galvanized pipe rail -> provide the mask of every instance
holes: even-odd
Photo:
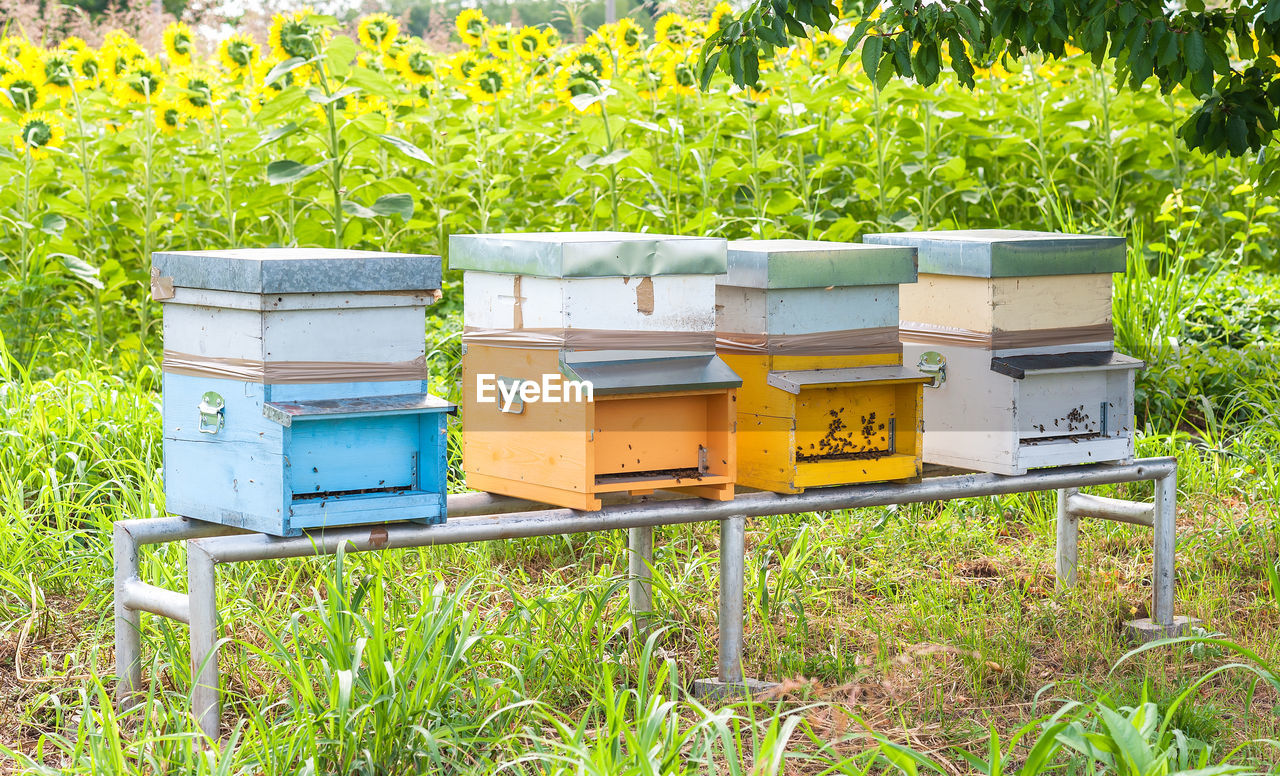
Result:
[[[141,611],[189,623],[193,674],[192,711],[201,730],[212,739],[219,735],[219,712],[215,584],[217,564],[333,554],[341,547],[350,552],[406,548],[620,529],[628,529],[631,605],[642,630],[652,609],[651,570],[654,527],[706,521],[721,522],[718,678],[698,682],[694,689],[705,694],[735,694],[752,685],[742,674],[745,518],[1053,490],[1058,490],[1057,577],[1059,588],[1075,584],[1079,518],[1093,517],[1153,527],[1152,617],[1129,623],[1131,634],[1144,639],[1181,632],[1190,621],[1173,613],[1176,487],[1176,461],[1159,457],[1126,464],[1104,464],[1037,470],[1024,475],[969,474],[929,478],[906,484],[884,483],[813,489],[795,496],[750,491],[729,502],[645,498],[610,504],[597,512],[542,508],[534,502],[479,493],[448,496],[448,522],[436,525],[405,523],[355,526],[314,531],[295,538],[278,538],[180,517],[119,521],[114,524],[115,578],[115,619],[118,703],[126,704],[141,690]],[[147,584],[140,579],[139,547],[182,540],[187,542],[189,593],[184,594]],[[1080,487],[1140,481],[1155,481],[1155,503],[1145,504],[1079,494]]]

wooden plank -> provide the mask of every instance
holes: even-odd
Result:
[[[915,478],[919,476],[921,464],[918,458],[912,455],[894,454],[872,460],[863,460],[802,462],[797,465],[794,477],[795,486],[801,488],[834,486]]]
[[[263,313],[263,360],[271,361],[382,362],[402,362],[425,357],[425,306],[357,309],[286,311]]]
[[[471,472],[466,473],[467,486],[477,490],[526,499],[547,504],[588,511],[598,511],[603,503],[591,493],[578,492],[542,485],[527,481],[513,480]]]
[[[312,493],[349,491],[386,488],[414,488],[418,481],[418,462],[420,434],[418,419],[412,416],[369,416],[334,420],[322,419],[299,420],[293,424],[285,452],[294,497]],[[430,466],[438,466],[438,461],[425,462]]]
[[[1096,325],[1110,322],[1112,306],[1112,277],[1108,274],[1068,275],[990,279],[986,278],[920,274],[918,283],[901,285],[900,319],[904,321],[914,321],[976,331],[1008,331]]]
[[[290,525],[295,529],[305,529],[374,523],[417,521],[432,523],[444,522],[444,496],[438,492],[411,491],[398,494],[380,494],[368,497],[351,496],[336,499],[296,501],[291,505]]]
[[[778,289],[765,291],[768,322],[767,333],[783,335],[895,326],[899,323],[899,291],[897,286],[853,286],[851,287]]]

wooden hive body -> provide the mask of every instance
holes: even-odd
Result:
[[[454,236],[451,241],[451,266],[464,269],[463,464],[470,487],[585,510],[599,510],[603,494],[618,492],[641,494],[667,488],[718,500],[732,499],[736,466],[733,440],[735,388],[741,381],[714,354],[714,273],[724,270],[724,240],[607,233]],[[481,381],[491,377],[511,387],[550,380],[588,380],[595,390],[590,399],[575,395],[568,401],[528,401],[506,406],[498,394],[481,389]]]
[[[919,477],[921,464],[921,389],[928,378],[904,366],[897,333],[899,284],[915,278],[914,250],[810,241],[739,241],[729,245],[729,271],[717,281],[718,352],[744,380],[737,400],[739,483],[784,494],[801,492],[806,488]]]
[[[1133,456],[1133,376],[1141,362],[1113,352],[1111,301],[1113,272],[1124,271],[1124,239],[1047,233],[987,230],[983,231],[870,235],[867,243],[913,246],[919,250],[919,283],[901,288],[901,320],[904,357],[910,363],[932,350],[945,356],[947,381],[925,397],[924,459],[928,463],[1014,475],[1041,467],[1131,460]]]
[[[280,536],[297,535],[304,529],[396,520],[443,521],[445,513],[445,429],[451,405],[427,394],[424,327],[426,306],[433,302],[440,282],[438,257],[300,250],[168,252],[153,258],[153,294],[164,302],[163,416],[166,508],[177,514]]]

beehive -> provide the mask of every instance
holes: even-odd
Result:
[[[164,305],[163,411],[165,492],[169,512],[275,535],[296,535],[304,529],[395,520],[444,521],[445,512],[445,423],[452,406],[428,394],[425,358],[425,311],[440,293],[440,257],[313,249],[268,249],[155,253],[153,257],[152,292]]]
[[[733,440],[735,388],[742,382],[715,354],[715,275],[726,270],[724,239],[596,232],[453,236],[450,243],[450,267],[464,270],[463,463],[470,487],[578,509],[599,510],[603,493],[645,494],[657,489],[672,489],[715,500],[731,500],[736,466]],[[511,392],[536,382],[539,400],[503,402],[498,383]],[[571,393],[565,401],[549,401],[542,388],[551,384]],[[591,396],[575,392],[568,380],[591,383]]]
[[[729,243],[727,273],[717,280],[717,352],[743,380],[737,403],[738,482],[774,492],[795,493],[813,487],[914,478],[921,473],[921,385],[931,379],[904,365],[898,334],[898,284],[915,281],[915,249],[799,240],[761,240]]]
[[[1124,238],[1025,231],[983,230],[870,235],[867,243],[912,246],[919,250],[919,283],[901,287],[901,327],[907,361],[938,350],[946,359],[946,383],[925,397],[925,462],[1016,475],[1040,467],[1132,460],[1133,454],[1133,381],[1141,362],[1113,351],[1112,273],[1125,271]]]

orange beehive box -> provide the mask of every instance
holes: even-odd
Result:
[[[599,510],[603,493],[622,492],[639,495],[666,488],[717,500],[732,500],[735,477],[735,390],[742,381],[715,353],[715,275],[725,271],[725,240],[602,232],[598,233],[471,235],[451,237],[451,266],[464,271],[463,467],[472,488],[584,510]]]

